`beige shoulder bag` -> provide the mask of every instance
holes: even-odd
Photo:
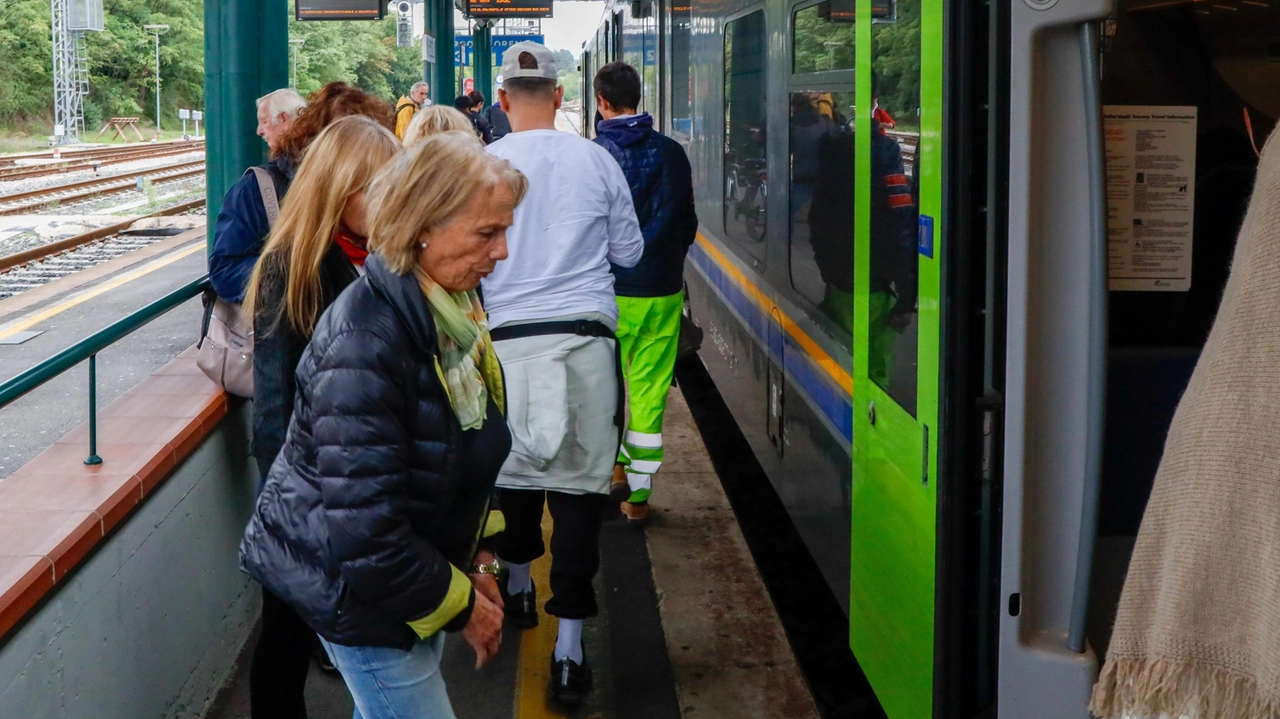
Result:
[[[230,394],[248,398],[253,398],[253,331],[251,318],[242,317],[241,305],[224,301],[210,289],[205,292],[203,299],[205,309],[201,339],[198,345],[197,364],[208,377]],[[256,176],[270,227],[274,227],[279,215],[279,202],[270,173],[261,167],[252,167],[246,174],[252,173]]]

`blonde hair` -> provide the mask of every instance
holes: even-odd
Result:
[[[321,313],[322,291],[320,274],[323,261],[332,245],[348,200],[353,195],[367,189],[375,174],[401,150],[393,133],[374,120],[364,116],[349,116],[337,120],[321,132],[306,153],[282,206],[281,214],[266,243],[249,281],[243,306],[244,315],[253,318],[256,311],[268,309],[256,307],[266,274],[278,271],[286,276],[283,307],[274,309],[275,317],[268,317],[264,335],[274,331],[283,317],[297,332],[310,336]]]
[[[414,115],[404,133],[403,144],[407,147],[413,145],[430,136],[449,131],[463,131],[475,134],[472,122],[464,115],[454,108],[440,105],[433,105],[420,108]]]
[[[369,248],[383,257],[391,270],[402,276],[413,271],[422,280],[417,259],[422,235],[425,231],[447,224],[471,199],[476,192],[493,189],[503,183],[512,191],[515,206],[521,202],[527,189],[527,179],[507,161],[487,153],[469,125],[465,131],[448,131],[427,137],[398,156],[377,175],[369,189]]]

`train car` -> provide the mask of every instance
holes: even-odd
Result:
[[[610,3],[598,32],[583,49],[584,134],[593,134],[591,76],[602,64],[621,59],[642,70],[644,110],[685,146],[693,165],[701,229],[685,270],[689,312],[707,335],[700,355],[848,618],[849,645],[884,714],[895,719],[935,717],[1084,717],[1168,424],[1212,323],[1263,142],[1280,112],[1280,79],[1273,55],[1280,42],[1280,4],[1269,0],[639,0]]]

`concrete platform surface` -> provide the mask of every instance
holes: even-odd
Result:
[[[602,614],[586,624],[585,639],[589,659],[595,670],[595,687],[585,705],[570,713],[546,703],[544,696],[557,622],[543,614],[539,627],[522,633],[508,627],[500,655],[482,671],[475,671],[472,650],[457,636],[447,641],[443,671],[458,719],[573,717],[583,719],[697,719],[702,718],[817,719],[818,713],[680,390],[671,390],[665,431],[666,461],[655,482],[654,521],[645,531],[617,522],[606,523],[602,536],[602,568],[596,582]],[[306,690],[310,719],[345,719],[352,716],[352,703],[339,677],[326,676],[313,666]],[[235,674],[209,713],[207,719],[248,719],[248,668],[255,639],[249,638]],[[549,556],[535,562],[534,573],[541,601],[546,599]]]

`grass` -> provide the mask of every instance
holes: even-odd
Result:
[[[37,152],[49,148],[48,129],[35,124],[23,127],[0,127],[0,155],[19,153]],[[81,140],[87,144],[140,144],[135,133],[130,132],[127,138],[113,137],[114,129],[104,133],[100,139],[95,139],[101,126],[87,129]],[[172,120],[173,128],[166,127],[160,134],[160,141],[178,140],[182,138],[181,124],[179,120]],[[150,141],[155,132],[155,128],[139,122],[138,127],[146,141]],[[188,132],[194,135],[194,123],[188,121]],[[200,131],[204,131],[203,123]]]

